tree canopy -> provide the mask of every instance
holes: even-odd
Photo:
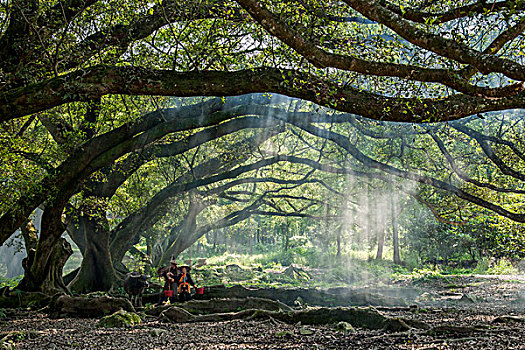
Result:
[[[495,3],[456,1],[445,3],[414,2],[395,4],[384,1],[352,1],[320,3],[312,1],[283,2],[261,1],[160,1],[154,4],[148,1],[105,1],[87,0],[53,1],[20,0],[2,3],[3,26],[0,42],[1,95],[0,120],[5,121],[44,111],[76,101],[92,101],[111,94],[179,96],[214,96],[237,95],[252,92],[271,92],[304,99],[339,110],[375,119],[412,122],[446,121],[490,111],[520,108],[523,104],[523,75],[521,34],[523,29],[522,4],[515,1],[500,1]]]
[[[148,241],[148,257],[161,264],[185,250],[208,232],[229,227],[255,216],[273,217],[277,229],[285,233],[289,218],[332,221],[355,214],[354,187],[382,186],[411,197],[428,208],[439,221],[456,225],[480,214],[497,213],[513,224],[525,222],[522,206],[525,153],[523,149],[523,53],[524,5],[515,1],[484,2],[449,1],[445,4],[427,1],[400,3],[348,0],[341,2],[289,1],[119,1],[75,0],[55,1],[17,0],[0,3],[0,95],[1,149],[0,244],[21,228],[28,252],[22,289],[51,291],[66,288],[60,272],[71,251],[61,236],[66,229],[82,252],[84,261],[67,283],[78,291],[107,290],[126,270],[122,259],[141,240]],[[33,234],[32,214],[38,208],[44,209],[39,237]]]

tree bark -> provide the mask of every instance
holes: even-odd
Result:
[[[57,293],[69,292],[62,279],[62,273],[64,265],[73,252],[70,244],[63,238],[59,238],[59,242],[51,247],[51,252],[45,264],[42,260],[29,259],[30,267],[25,264],[24,268],[26,268],[24,277],[17,288],[24,291],[37,292],[41,292],[51,295]],[[42,274],[39,275],[34,271],[37,271]]]
[[[336,236],[337,242],[337,247],[336,258],[338,262],[341,260],[341,234],[343,229],[343,225],[341,223],[340,227],[337,232],[337,238]]]
[[[58,292],[69,292],[62,279],[62,270],[67,260],[72,255],[72,249],[70,244],[60,235],[66,230],[61,220],[63,210],[65,205],[64,201],[58,201],[52,206],[48,206],[44,211],[42,218],[40,235],[36,248],[31,250],[23,263],[25,274],[18,288],[24,291],[37,292],[41,292],[49,294],[54,294]],[[66,193],[65,197],[70,198]]]
[[[399,249],[399,240],[397,210],[397,204],[394,198],[395,197],[392,197],[391,202],[392,223],[393,245],[393,260],[394,264],[401,264],[400,254]]]
[[[82,293],[97,291],[107,291],[111,289],[116,278],[109,249],[109,243],[110,235],[107,229],[108,225],[104,212],[89,213],[80,217],[79,222],[83,227],[83,231],[85,235],[83,258],[79,271],[69,285],[70,289],[75,292]],[[106,221],[101,223],[100,220]]]
[[[377,245],[376,260],[382,260],[383,256],[384,243],[385,239],[385,230],[381,229],[377,231]]]

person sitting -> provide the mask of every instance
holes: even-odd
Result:
[[[176,278],[178,285],[178,290],[177,288],[179,300],[182,302],[191,300],[191,290],[190,286],[195,288],[195,284],[192,279],[189,273],[191,269],[190,266],[185,265],[180,267],[180,273]]]
[[[180,274],[180,270],[177,266],[177,262],[173,260],[170,262],[170,266],[159,268],[157,271],[158,275],[165,280],[164,286],[159,299],[158,304],[159,305],[168,301],[169,300],[172,304],[175,300],[175,292],[177,284],[176,281],[177,276]],[[167,295],[171,294],[171,296]],[[170,291],[172,292],[165,292]]]

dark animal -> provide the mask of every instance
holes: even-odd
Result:
[[[149,288],[149,283],[147,280],[150,276],[142,274],[135,272],[131,272],[126,275],[123,285],[125,292],[129,295],[131,302],[134,307],[142,307],[142,296],[145,288]]]

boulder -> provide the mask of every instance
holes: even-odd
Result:
[[[129,312],[122,310],[120,310],[110,315],[105,316],[98,321],[97,326],[107,328],[120,328],[129,327],[141,323],[141,319],[140,316],[133,312]]]

